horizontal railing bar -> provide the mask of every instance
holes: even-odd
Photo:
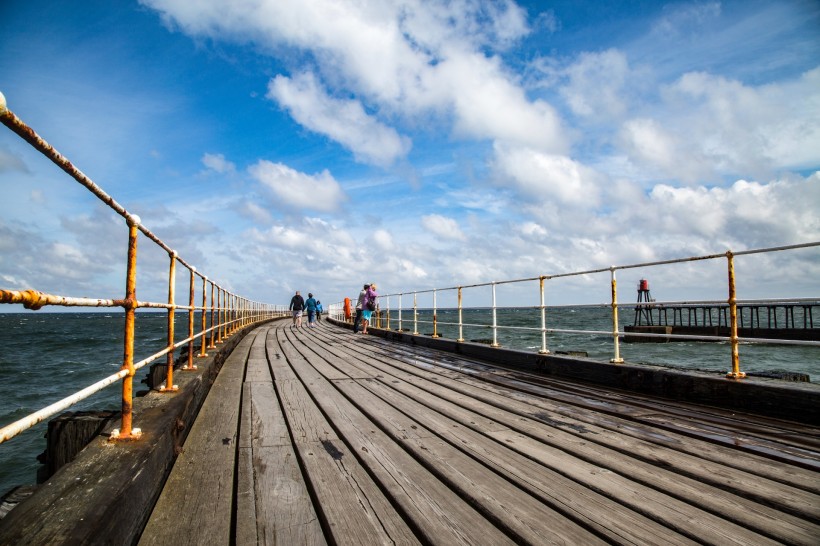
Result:
[[[436,288],[404,292],[383,295],[382,297],[429,293],[439,291],[456,290],[460,288],[472,288],[532,281],[543,279],[547,280],[556,278],[594,274],[621,270],[689,262],[725,258],[728,253],[718,253],[706,255],[639,263],[635,264],[615,265],[609,267],[573,272],[552,274],[525,278],[454,286],[450,287]],[[806,243],[742,251],[728,251],[735,256],[747,255],[820,246],[820,241]]]
[[[123,378],[128,373],[124,369],[104,379],[97,382],[74,394],[50,405],[42,409],[0,429],[0,443],[4,442],[68,407],[86,398]]]

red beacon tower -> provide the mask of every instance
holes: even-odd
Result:
[[[648,304],[655,301],[651,296],[649,288],[649,282],[645,279],[640,279],[638,286],[638,296],[637,300],[638,304],[635,309],[636,313],[635,320],[635,325],[638,326],[645,322],[646,325],[653,325],[651,307],[650,305],[639,305],[642,303]]]

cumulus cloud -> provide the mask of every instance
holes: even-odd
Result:
[[[413,0],[373,4],[339,4],[326,0],[305,0],[223,4],[201,2],[194,8],[177,0],[144,0],[146,4],[160,11],[167,20],[193,36],[253,43],[265,49],[293,48],[306,54],[316,65],[316,75],[298,67],[293,76],[280,75],[271,80],[268,97],[282,104],[301,125],[334,139],[354,153],[359,160],[384,166],[409,152],[409,141],[390,128],[385,119],[399,119],[413,125],[420,116],[436,117],[441,124],[451,122],[453,133],[467,139],[505,139],[557,153],[566,152],[567,136],[562,130],[560,117],[548,102],[530,99],[514,74],[505,70],[498,54],[530,32],[526,12],[512,1],[486,2],[478,0],[418,2]],[[320,78],[332,92],[319,87]],[[355,93],[359,99],[341,98]]]
[[[328,212],[335,211],[346,198],[342,189],[338,183],[327,170],[313,176],[301,173],[285,165],[264,160],[260,160],[248,169],[249,174],[267,190],[271,193],[274,198],[273,205],[286,210],[292,207]]]
[[[409,139],[400,135],[393,129],[380,122],[373,116],[367,114],[359,101],[334,99],[322,90],[312,73],[303,73],[292,79],[282,76],[277,76],[270,82],[268,97],[277,101],[290,112],[294,119],[304,126],[316,132],[326,135],[351,150],[360,161],[382,166],[388,166],[409,152],[411,145]]]
[[[630,67],[625,53],[615,49],[609,49],[603,52],[583,52],[575,62],[553,75],[567,82],[559,87],[560,93],[574,114],[586,118],[595,123],[610,119],[620,119],[627,111],[629,95],[624,91],[634,85],[630,80],[638,77]]]
[[[422,216],[421,221],[423,228],[440,238],[450,240],[462,241],[466,240],[466,236],[460,229],[456,220],[436,214],[432,214]]]
[[[593,170],[565,156],[543,153],[529,148],[510,146],[496,143],[493,166],[499,184],[510,184],[526,197],[540,202],[551,201],[561,204],[585,208],[594,208],[599,202],[599,188],[602,177]]]
[[[391,251],[394,247],[394,241],[392,235],[386,230],[382,229],[378,229],[373,232],[372,237],[373,242],[376,247],[382,251]]]
[[[651,116],[626,119],[622,125],[616,142],[632,163],[657,178],[678,179],[691,183],[744,174],[766,178],[783,169],[798,169],[817,164],[820,147],[820,67],[807,72],[794,80],[754,87],[724,77],[698,72],[684,74],[674,82],[660,88],[659,102]]]

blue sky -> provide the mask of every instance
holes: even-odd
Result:
[[[286,303],[294,290],[311,291],[329,303],[354,294],[363,281],[378,282],[383,293],[445,287],[820,240],[820,5],[812,1],[649,2],[361,1],[300,0],[240,1],[143,0],[139,2],[6,0],[0,8],[0,89],[12,110],[189,262],[229,289],[261,302]],[[68,296],[122,297],[125,223],[5,128],[0,132],[0,285],[6,289],[36,289]],[[820,259],[815,248],[772,261],[757,258],[738,263],[739,297],[818,296]],[[725,297],[725,263],[625,271],[620,278],[632,300],[632,283],[647,275],[657,299]],[[141,241],[138,298],[164,301],[167,257]],[[575,279],[548,289],[550,303],[601,302],[609,297],[608,276]],[[537,304],[537,296],[509,293],[504,303]]]

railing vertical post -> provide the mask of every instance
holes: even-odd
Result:
[[[386,322],[385,329],[390,330],[390,322],[391,300],[391,296],[387,296]]]
[[[611,265],[611,300],[613,333],[612,331],[614,346],[614,357],[609,361],[612,363],[622,363],[625,361],[620,357],[619,342],[619,338],[620,336],[618,322],[617,287],[616,274],[616,268]]]
[[[418,330],[417,326],[418,322],[417,301],[417,294],[415,291],[413,294],[414,298],[413,303],[414,328],[413,334],[418,336]]]
[[[221,287],[217,287],[217,338],[216,343],[223,343],[224,317],[224,306],[225,302],[224,295],[224,291]]]
[[[496,283],[497,282],[493,281],[492,286],[492,319],[493,341],[491,345],[493,347],[499,347],[497,339],[497,319],[496,296]]]
[[[158,391],[167,393],[177,391],[178,387],[173,384],[174,354],[175,334],[175,273],[177,257],[176,251],[169,252],[170,260],[168,290],[168,300],[167,325],[168,351],[166,355],[166,379],[165,386],[161,387]]]
[[[206,332],[207,326],[207,284],[208,280],[206,276],[202,276],[202,304],[200,314],[201,312],[201,345],[199,357],[203,358],[208,356],[206,349],[208,336]]]
[[[431,337],[436,338],[440,337],[437,332],[437,291],[435,288],[433,291],[433,333]]]
[[[546,324],[545,290],[545,285],[544,283],[545,277],[541,276],[539,279],[540,301],[541,327],[542,341],[542,345],[539,351],[540,354],[549,354],[550,352],[547,347]]]
[[[209,340],[208,349],[216,349],[215,343],[216,331],[215,324],[215,311],[216,307],[215,294],[215,283],[212,281],[210,281],[211,288],[210,309],[210,333]]]
[[[194,331],[195,309],[195,276],[196,268],[192,266],[190,269],[189,292],[188,336],[189,340],[188,347],[188,355],[187,364],[181,368],[184,370],[192,370],[197,367],[193,364],[194,354]]]
[[[462,313],[463,307],[462,292],[462,288],[460,285],[458,288],[457,304],[458,302],[458,329],[459,333],[458,337],[457,342],[464,342],[463,331],[463,318]]]
[[[137,240],[140,218],[134,214],[126,218],[129,229],[129,239],[127,256],[126,289],[124,306],[125,310],[124,339],[124,361],[121,369],[126,370],[126,375],[123,379],[122,392],[122,409],[121,426],[118,431],[113,431],[110,437],[113,440],[131,440],[138,439],[141,435],[140,428],[132,428],[133,388],[133,378],[135,374],[134,357],[135,311],[138,305],[136,297]]]
[[[402,331],[402,308],[403,310],[402,301],[402,295],[401,292],[398,296],[398,302],[399,310],[398,321],[399,325],[398,327],[398,331]]]
[[[733,256],[732,251],[727,251],[729,295],[728,302],[730,310],[731,332],[731,361],[732,371],[727,376],[728,378],[739,379],[743,378],[747,375],[739,370],[739,349],[738,344],[737,321],[736,289]]]
[[[235,331],[236,327],[236,296],[228,291],[228,306],[226,312],[226,338],[232,336]]]

